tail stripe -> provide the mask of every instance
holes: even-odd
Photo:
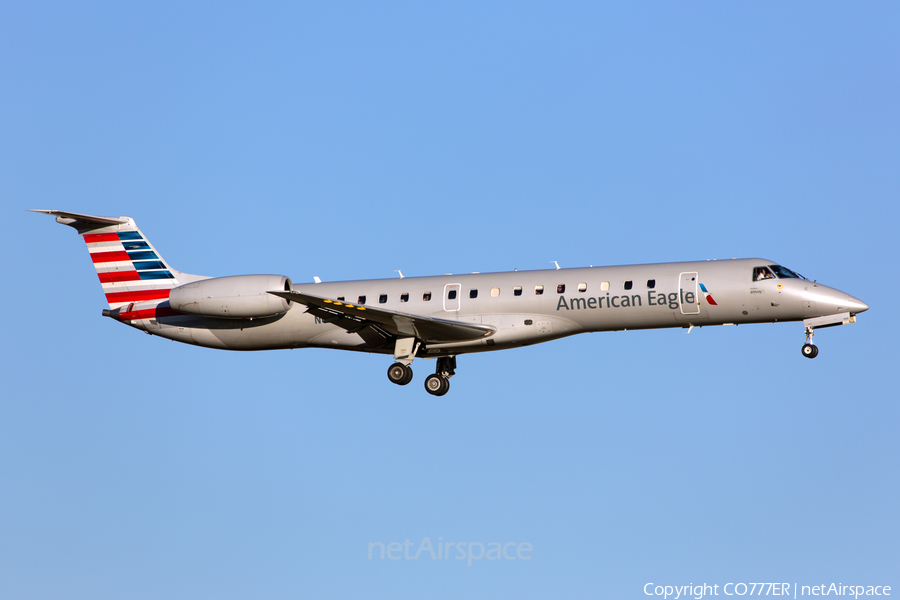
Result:
[[[142,249],[151,249],[150,245],[146,242],[142,241],[123,241],[122,244],[126,251]]]
[[[134,271],[111,271],[98,273],[101,283],[111,283],[131,281],[146,281],[164,279],[174,279],[174,276],[167,270],[165,271],[146,271],[142,272]]]
[[[107,251],[105,252],[97,252],[91,254],[91,258],[94,263],[101,263],[125,261],[130,261],[131,259],[127,252],[121,251]]]
[[[98,274],[101,283],[109,283],[131,281],[138,281],[142,279],[139,273],[135,271],[113,271],[111,272],[102,272]]]
[[[95,268],[98,273],[113,272],[135,271],[136,270],[130,261],[121,261],[123,262],[101,263],[95,263]]]
[[[88,234],[84,235],[85,242],[89,244],[93,243],[102,242],[118,242],[120,239],[118,234],[112,233],[106,234]]]
[[[170,288],[156,289],[140,291],[118,292],[106,294],[107,299],[111,305],[115,303],[138,302],[157,299],[165,299],[169,297]]]
[[[143,271],[138,274],[140,280],[149,280],[170,279],[174,279],[174,276],[170,272],[166,270],[167,271]]]
[[[140,271],[158,269],[165,269],[166,267],[164,263],[157,261],[146,261],[142,262],[135,262],[133,263],[135,270]]]
[[[135,252],[127,252],[129,259],[133,261],[140,260],[159,260],[159,256],[155,252],[149,251],[137,251]]]

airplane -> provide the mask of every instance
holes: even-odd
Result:
[[[440,397],[448,392],[459,355],[527,346],[586,332],[668,328],[686,328],[802,320],[806,337],[801,354],[815,359],[819,349],[812,342],[815,329],[852,323],[870,306],[853,296],[810,280],[773,261],[759,258],[576,268],[450,275],[362,280],[296,284],[285,275],[196,276],[174,270],[128,216],[104,217],[54,210],[32,210],[56,217],[56,222],[73,227],[86,244],[108,302],[101,314],[152,335],[199,346],[230,350],[326,348],[381,354],[394,357],[387,373],[390,382],[406,386],[413,378],[412,364],[415,358],[436,359],[436,370],[423,381],[427,393]]]

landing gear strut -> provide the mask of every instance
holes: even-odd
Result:
[[[456,361],[454,356],[442,357],[437,359],[436,372],[425,379],[424,386],[428,393],[437,396],[442,396],[448,392],[450,387],[449,378],[455,374]]]
[[[818,354],[818,347],[812,344],[812,339],[814,335],[813,328],[811,327],[806,327],[806,342],[802,348],[802,352],[803,356],[811,359],[816,357]]]
[[[421,344],[416,338],[401,338],[396,340],[395,345],[394,357],[396,362],[389,367],[387,374],[390,381],[398,385],[407,385],[413,378],[413,372],[410,366]]]

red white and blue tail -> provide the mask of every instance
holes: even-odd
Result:
[[[168,298],[170,290],[179,285],[178,277],[183,274],[172,269],[137,227],[133,219],[129,217],[102,217],[52,210],[32,210],[37,212],[55,216],[58,222],[75,228],[86,244],[111,310],[132,303],[152,301],[162,301]]]

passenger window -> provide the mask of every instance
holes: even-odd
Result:
[[[362,295],[358,297],[358,301],[357,304],[365,304],[366,302],[366,296],[364,295]]]
[[[522,294],[522,288],[521,286],[517,286],[515,287],[514,288],[514,296],[521,296]]]
[[[655,279],[649,279],[651,280],[647,280],[647,288],[650,289],[654,289],[655,287]]]
[[[631,290],[633,285],[632,281],[629,280],[624,282],[624,289],[627,290]]]
[[[601,291],[608,291],[609,289],[609,282],[607,281],[603,281],[605,282],[601,282]]]
[[[494,297],[499,297],[500,293],[500,288],[494,287],[496,288],[492,288],[491,292],[491,296]]]
[[[381,294],[379,297],[379,303],[386,303],[388,298],[387,294]]]
[[[557,293],[564,293],[565,291],[565,284],[559,284],[557,287]]]
[[[344,296],[341,296],[337,297],[337,300],[342,301],[342,302],[346,300],[345,299]]]
[[[774,279],[774,275],[772,273],[768,268],[763,266],[764,267],[755,267],[753,273],[753,281],[760,281],[770,279]]]
[[[423,295],[423,301],[430,301],[432,296],[431,292],[424,292]]]
[[[584,293],[587,289],[587,284],[585,283],[579,283],[578,286],[578,292]]]
[[[457,291],[454,289],[452,289],[448,291],[448,296],[447,296],[449,300],[455,300],[457,296]]]
[[[537,285],[539,286],[535,286],[535,295],[542,295],[543,291],[543,286],[541,285]]]
[[[407,293],[403,293],[402,295],[401,293],[400,301],[403,302],[408,302],[409,298],[409,294]]]
[[[472,299],[477,298],[478,294],[478,290],[477,289],[473,289],[469,291],[469,297]]]

